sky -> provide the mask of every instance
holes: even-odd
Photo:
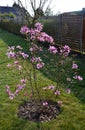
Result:
[[[52,7],[53,14],[57,14],[59,12],[64,13],[62,12],[66,12],[75,11],[82,10],[82,8],[85,8],[85,0],[53,0],[52,4],[51,5],[51,9]],[[0,6],[8,6],[6,5],[11,6],[12,6],[14,2],[14,0],[0,0]],[[24,3],[22,4],[25,5],[25,0],[20,0]]]

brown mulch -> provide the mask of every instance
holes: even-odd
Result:
[[[21,105],[20,106],[17,113],[18,117],[31,121],[38,122],[50,121],[52,119],[56,118],[61,112],[60,106],[58,106],[58,104],[54,102],[50,101],[48,101],[48,105],[47,106],[43,106],[41,101],[39,101],[35,103],[31,101],[27,102],[25,102]]]

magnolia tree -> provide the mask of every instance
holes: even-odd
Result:
[[[41,17],[47,14],[47,12],[51,12],[52,8],[54,7],[52,7],[54,2],[52,1],[54,0],[27,0],[29,1],[24,0],[26,1],[24,2],[21,0],[15,0],[19,3],[18,4],[14,3],[14,5],[15,5],[21,10],[21,14],[27,21],[29,25],[34,27],[34,25],[36,21],[37,20]],[[50,11],[48,11],[49,9]]]
[[[49,105],[49,100],[51,101],[54,96],[54,98],[57,105],[58,103],[59,107],[62,103],[62,101],[57,99],[58,96],[61,95],[62,90],[60,88],[60,82],[62,83],[64,82],[63,77],[64,78],[69,86],[78,81],[82,81],[83,79],[78,73],[78,66],[74,61],[70,62],[70,66],[66,68],[67,63],[69,54],[70,52],[70,48],[68,45],[62,46],[64,47],[57,48],[53,45],[55,45],[53,38],[44,32],[42,32],[43,26],[41,23],[36,23],[34,28],[29,28],[26,26],[21,27],[21,31],[20,29],[21,34],[26,35],[26,37],[29,42],[30,46],[29,50],[29,54],[22,51],[24,49],[20,46],[14,46],[8,47],[8,51],[7,54],[8,58],[12,58],[14,61],[14,63],[13,64],[9,64],[6,66],[10,67],[15,68],[19,71],[20,77],[22,74],[23,78],[19,81],[19,84],[15,86],[15,91],[13,92],[12,93],[9,85],[6,85],[6,91],[9,97],[9,99],[13,99],[17,96],[19,95],[20,91],[25,90],[24,95],[27,96],[31,96],[31,99],[30,99],[35,105],[39,100],[41,103],[40,107],[41,109],[41,105],[45,107],[48,107]],[[42,91],[40,91],[39,85],[37,82],[37,70],[44,69],[42,68],[46,65],[45,64],[39,55],[43,50],[43,49],[44,48],[40,47],[39,42],[43,43],[47,42],[49,43],[49,47],[47,51],[53,55],[54,58],[59,57],[55,65],[55,72],[56,72],[58,76],[56,78],[56,84],[55,86],[51,84],[51,86],[49,83],[49,86],[42,86]],[[25,75],[23,72],[24,70],[23,65],[25,60],[27,60],[29,59],[31,66],[28,71],[27,70]],[[27,94],[27,90],[28,89],[25,89],[28,85],[25,83],[29,81],[29,87],[31,90],[31,91],[30,95]],[[49,90],[49,99],[42,97],[42,92],[44,93],[48,93]],[[69,94],[71,90],[68,88],[66,92]],[[69,71],[68,72],[69,68],[70,67],[70,72]],[[71,77],[69,74],[71,72]],[[53,108],[48,108],[51,109]],[[61,78],[62,76],[63,78]],[[22,59],[24,60],[21,60]]]

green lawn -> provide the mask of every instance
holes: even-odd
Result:
[[[70,95],[68,94],[63,93],[60,97],[60,98],[63,102],[62,108],[62,112],[58,117],[58,118],[53,120],[49,122],[41,123],[37,123],[21,119],[17,117],[17,110],[19,105],[22,101],[23,97],[20,98],[20,96],[10,101],[7,96],[5,88],[6,84],[8,84],[12,86],[16,84],[17,81],[18,83],[19,76],[16,71],[11,70],[10,72],[6,65],[7,65],[9,61],[11,63],[12,61],[7,58],[6,54],[8,45],[19,45],[23,46],[25,51],[27,51],[27,42],[25,41],[20,37],[4,31],[0,29],[0,130],[85,130],[85,60],[84,58],[79,56],[80,57],[78,57],[74,59],[78,62],[80,69],[80,73],[84,79],[84,80],[82,83],[82,84],[72,87],[72,92]],[[52,84],[56,85],[55,80],[55,75],[53,75],[51,71],[53,69],[53,65],[49,65],[49,68],[50,70],[47,74],[46,68],[43,69],[37,73],[39,78],[38,81],[40,86],[44,86]],[[43,58],[43,54],[45,54],[47,56],[48,60],[42,59],[47,63],[52,63],[53,61],[53,60],[47,53],[46,49],[44,49],[44,53],[41,55]],[[29,69],[29,62],[30,61],[26,62],[26,65]]]

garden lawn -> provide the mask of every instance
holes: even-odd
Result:
[[[20,45],[25,48],[24,49],[26,52],[27,50],[27,45],[28,43],[20,37],[2,30],[0,28],[0,130],[85,130],[85,60],[82,56],[82,58],[79,56],[74,60],[78,61],[80,69],[80,73],[84,79],[82,83],[73,87],[72,86],[71,94],[67,94],[64,92],[59,98],[63,103],[61,109],[62,107],[62,111],[60,115],[55,119],[50,121],[51,122],[37,123],[33,122],[18,118],[17,115],[17,111],[20,104],[23,100],[23,94],[21,97],[19,96],[13,100],[9,100],[9,99],[6,93],[5,87],[7,84],[13,87],[18,81],[19,77],[19,76],[16,70],[12,71],[14,70],[9,71],[8,67],[7,69],[7,64],[12,62],[12,60],[8,59],[6,55],[8,45]],[[43,87],[51,84],[55,85],[56,84],[55,79],[55,75],[52,74],[53,71],[55,71],[53,66],[52,66],[49,64],[49,68],[47,68],[47,69],[51,70],[47,73],[46,68],[42,70],[37,72],[38,77],[39,77],[38,81],[39,87]],[[51,63],[53,62],[53,59],[47,54],[46,47],[41,55],[44,61],[46,64]],[[26,68],[29,69],[29,61],[27,61],[26,64]],[[46,61],[44,57],[42,56],[47,56],[48,61],[47,59]],[[63,87],[62,89],[64,90],[65,88]],[[28,91],[30,91],[29,88]]]

